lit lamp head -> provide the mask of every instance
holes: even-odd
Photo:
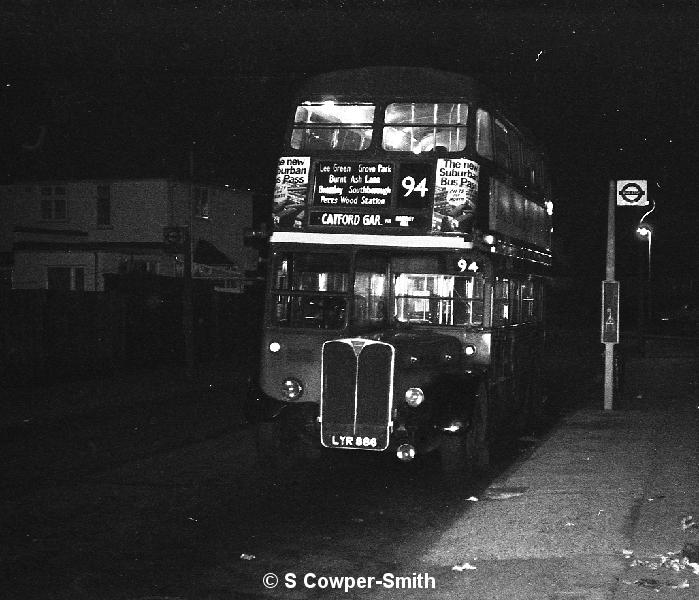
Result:
[[[649,225],[648,225],[644,223],[639,225],[636,231],[637,234],[643,238],[648,237],[652,234],[652,230]]]

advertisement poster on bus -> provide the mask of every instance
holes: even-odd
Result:
[[[306,199],[309,183],[310,157],[305,156],[292,156],[279,158],[274,195],[273,212],[274,229],[283,230],[298,229],[302,227],[302,221],[306,204]]]
[[[450,232],[463,233],[470,232],[473,225],[478,189],[479,163],[459,157],[458,159],[438,159],[435,177],[435,185],[434,204],[432,220],[432,231],[441,233]]]

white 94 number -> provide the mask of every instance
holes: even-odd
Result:
[[[413,176],[407,176],[402,179],[401,184],[405,190],[404,197],[408,197],[414,192],[419,192],[421,197],[425,197],[427,193],[427,178],[423,178],[418,184]]]

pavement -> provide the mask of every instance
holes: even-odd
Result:
[[[428,592],[384,591],[373,598],[549,599],[624,600],[640,598],[699,598],[699,375],[696,342],[673,354],[673,345],[661,340],[647,344],[645,356],[629,356],[626,367],[626,385],[623,397],[617,398],[619,410],[604,410],[601,381],[591,381],[588,407],[571,411],[537,444],[531,454],[494,479],[480,496],[465,500],[472,505],[429,546],[412,569],[435,576],[435,589]]]
[[[565,414],[543,438],[535,442],[529,455],[498,475],[478,497],[465,498],[463,515],[450,523],[409,568],[435,577],[435,589],[375,589],[360,597],[389,598],[548,600],[623,600],[641,598],[699,598],[699,365],[695,341],[674,352],[676,344],[660,341],[647,344],[644,355],[634,354],[627,359],[624,396],[615,399],[615,410],[603,410],[601,377],[587,382],[584,404]],[[41,388],[16,389],[5,395],[0,410],[0,428],[30,422],[66,418],[106,405],[134,403],[153,394],[162,398],[205,390],[212,386],[235,392],[225,361],[200,366],[191,381],[172,368]],[[241,439],[250,437],[243,427]]]

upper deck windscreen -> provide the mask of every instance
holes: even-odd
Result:
[[[360,151],[368,148],[372,140],[372,128],[374,120],[375,106],[371,105],[349,104],[337,104],[330,102],[321,103],[305,103],[297,107],[289,146],[295,150],[315,151],[319,150]]]

